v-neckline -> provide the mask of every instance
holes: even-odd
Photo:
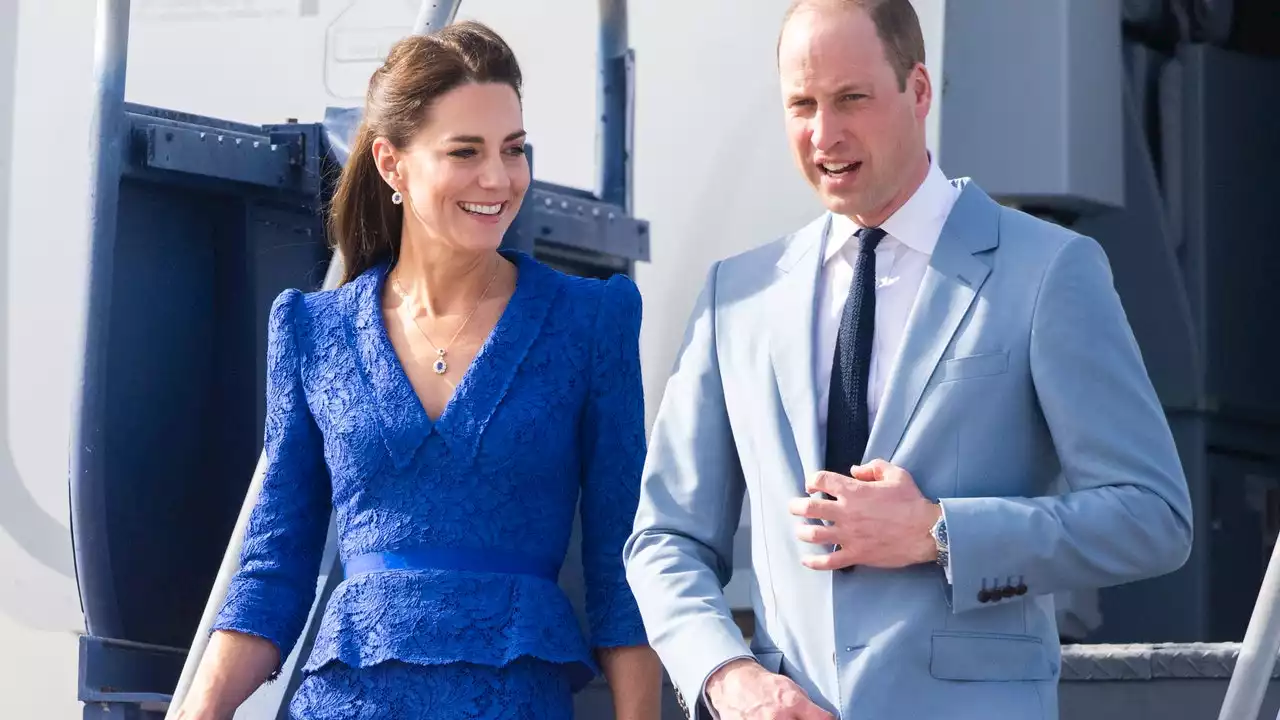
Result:
[[[386,327],[386,317],[382,303],[386,280],[392,267],[389,263],[379,274],[374,291],[376,300],[375,315],[378,336],[382,351],[389,354],[397,383],[402,385],[412,399],[415,412],[428,429],[437,429],[448,420],[463,394],[470,389],[479,370],[493,352],[493,347],[501,338],[515,312],[514,307],[521,298],[522,288],[527,285],[524,271],[519,258],[500,252],[503,258],[514,266],[516,273],[515,287],[496,323],[492,327],[443,406],[440,415],[433,420],[409,377],[403,360],[397,352]]]
[[[381,421],[378,425],[394,469],[403,470],[414,462],[419,449],[432,434],[442,440],[457,461],[466,462],[475,457],[490,422],[516,378],[525,357],[539,336],[554,300],[564,288],[555,272],[521,251],[506,249],[499,252],[517,268],[516,286],[509,302],[437,419],[432,422],[391,343],[381,305],[389,262],[368,270],[342,294],[347,323],[369,399]]]

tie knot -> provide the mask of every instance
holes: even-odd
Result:
[[[860,240],[860,253],[870,253],[874,252],[879,243],[888,234],[882,228],[862,228],[856,231],[855,236]]]

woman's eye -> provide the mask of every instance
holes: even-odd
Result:
[[[472,148],[463,148],[448,153],[452,156],[462,158],[469,158],[474,156],[477,152]]]

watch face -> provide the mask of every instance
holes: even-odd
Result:
[[[939,546],[943,549],[948,548],[948,540],[945,519],[939,518],[932,530],[932,535]]]

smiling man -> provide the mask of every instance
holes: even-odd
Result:
[[[785,238],[713,265],[654,425],[637,520],[625,551],[628,573],[650,636],[691,716],[722,718],[1056,718],[1059,651],[1052,594],[1108,586],[1168,573],[1185,563],[1191,544],[1190,497],[1171,435],[1118,299],[1105,255],[1095,241],[997,204],[969,179],[948,181],[925,147],[925,120],[934,96],[918,20],[909,0],[798,0],[787,12],[777,51],[786,127],[796,162],[829,212]],[[722,591],[732,569],[732,541],[744,495],[751,497],[755,632],[749,647],[731,617]],[[1061,477],[1069,492],[1050,486]]]

